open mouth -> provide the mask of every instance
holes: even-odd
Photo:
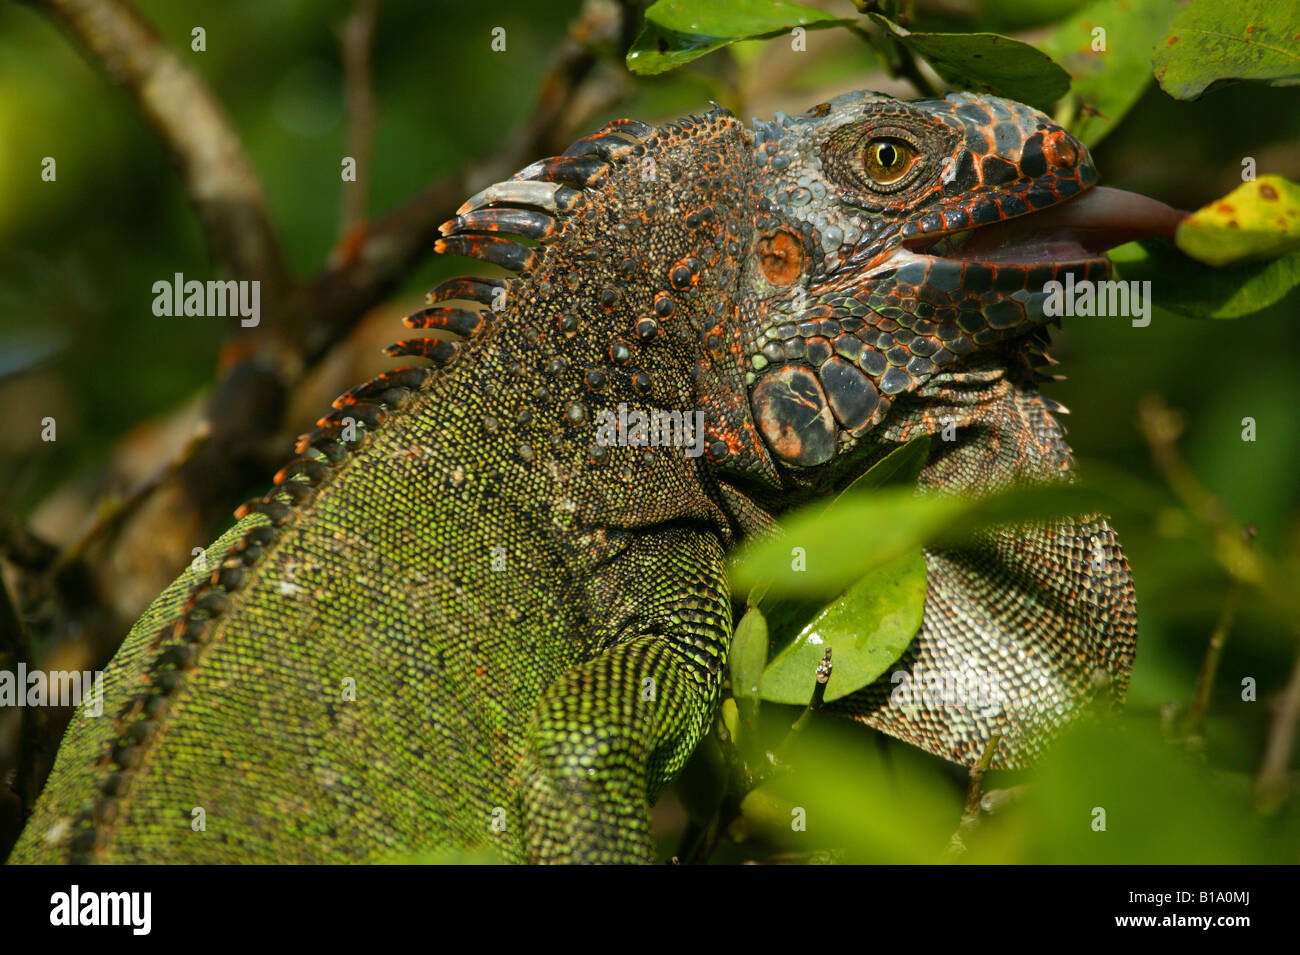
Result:
[[[1104,252],[1130,241],[1157,236],[1172,237],[1179,222],[1189,214],[1139,194],[1106,187],[1094,187],[1046,209],[986,225],[945,233],[928,233],[903,243],[913,253],[938,258],[1012,266],[1086,264],[1105,260]]]

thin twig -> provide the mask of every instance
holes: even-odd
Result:
[[[339,30],[344,77],[347,155],[356,162],[356,181],[343,183],[339,235],[341,244],[365,223],[368,215],[374,114],[374,100],[372,76],[372,53],[374,32],[380,0],[357,0],[356,8]]]
[[[1295,751],[1297,723],[1300,719],[1300,654],[1296,654],[1290,677],[1279,701],[1269,733],[1255,788],[1256,802],[1260,811],[1269,814],[1277,812],[1291,795],[1287,774]]]
[[[922,96],[932,98],[939,96],[939,90],[924,76],[910,48],[892,36],[888,38],[893,42],[898,58],[896,69],[896,75],[906,79],[913,85]]]
[[[1203,725],[1208,709],[1219,664],[1227,636],[1231,628],[1240,594],[1240,581],[1235,577],[1230,579],[1228,591],[1224,599],[1220,614],[1205,651],[1192,705],[1187,718],[1186,734],[1189,741],[1198,749],[1203,741]]]
[[[1002,737],[1001,731],[992,731],[979,760],[970,772],[967,797],[964,810],[968,813],[978,813],[979,807],[983,777],[990,768]]]
[[[1182,504],[1198,522],[1209,530],[1214,544],[1214,555],[1228,571],[1233,581],[1254,584],[1261,595],[1272,596],[1277,587],[1270,588],[1267,583],[1281,576],[1271,572],[1267,561],[1249,545],[1254,533],[1237,525],[1224,505],[1199,482],[1177,452],[1176,441],[1182,429],[1182,419],[1155,396],[1146,396],[1139,404],[1139,424],[1151,449],[1153,461]],[[1271,726],[1255,787],[1256,804],[1263,813],[1276,812],[1290,795],[1287,773],[1296,745],[1296,724],[1300,717],[1300,655],[1297,656]],[[1212,680],[1213,672],[1206,676],[1205,666],[1217,666],[1218,649],[1212,637],[1197,696],[1197,705],[1201,704],[1202,688]],[[1230,620],[1219,621],[1225,634]]]
[[[776,752],[776,764],[781,765],[801,733],[823,707],[828,684],[833,672],[832,657],[832,649],[828,646],[823,657],[816,670],[813,693],[807,705],[792,725],[786,736],[778,746]],[[771,767],[765,767],[755,785],[761,784],[771,771]]]
[[[24,818],[30,811],[39,788],[39,781],[33,767],[36,756],[41,747],[42,732],[46,723],[45,707],[22,707],[7,711],[4,715],[19,722],[17,764],[12,791],[17,795]],[[30,669],[35,667],[36,651],[30,633],[20,617],[4,580],[0,577],[0,667],[14,674],[22,667]],[[0,773],[0,786],[4,786],[7,769]],[[25,692],[20,686],[19,693]]]
[[[146,501],[156,488],[187,464],[208,438],[209,433],[205,421],[174,458],[140,482],[122,497],[101,508],[92,523],[79,538],[59,553],[48,569],[50,578],[57,578],[70,568],[85,561],[90,550],[100,541],[108,537]]]
[[[1001,731],[994,730],[991,734],[979,759],[970,771],[967,795],[962,816],[957,829],[953,833],[946,851],[946,858],[951,859],[966,852],[965,836],[978,825],[981,808],[982,782],[985,774],[991,766],[1002,737]]]
[[[923,73],[910,49],[891,31],[882,27],[876,32],[855,24],[848,28],[867,43],[879,56],[887,72],[895,78],[902,78],[910,82],[921,96],[932,98],[940,95],[938,90]]]
[[[407,200],[365,228],[362,239],[348,245],[348,254],[312,279],[301,291],[298,309],[312,318],[301,337],[302,359],[310,367],[341,338],[359,313],[384,298],[418,263],[429,256],[439,227],[465,196],[470,179],[485,169],[502,178],[533,159],[558,152],[564,144],[557,139],[574,119],[568,110],[597,62],[589,47],[572,39],[566,43],[541,83],[541,90],[533,113],[518,136],[495,156],[477,160]],[[571,30],[572,35],[589,36],[591,29],[580,20]]]
[[[1214,545],[1214,556],[1235,579],[1258,586],[1265,580],[1264,563],[1259,554],[1250,545],[1242,527],[1234,520],[1222,502],[1200,483],[1178,453],[1177,441],[1184,427],[1182,416],[1169,407],[1158,396],[1148,395],[1140,399],[1138,407],[1138,424],[1149,446],[1154,464],[1176,496],[1196,521],[1209,531]]]
[[[33,532],[17,517],[6,512],[0,512],[0,555],[24,570],[34,573],[44,573],[59,555],[56,547],[42,539]]]

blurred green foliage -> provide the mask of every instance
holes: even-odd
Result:
[[[1070,378],[1044,390],[1076,412],[1066,421],[1076,454],[1155,493],[1157,504],[1114,516],[1137,580],[1141,632],[1127,715],[1120,723],[1082,726],[1058,747],[1021,802],[992,818],[966,840],[972,861],[1300,861],[1296,807],[1265,821],[1250,809],[1249,781],[1260,762],[1270,700],[1284,683],[1296,648],[1295,620],[1248,588],[1229,636],[1199,757],[1160,741],[1158,713],[1166,703],[1187,702],[1230,580],[1210,539],[1166,490],[1135,422],[1141,397],[1158,393],[1186,416],[1181,446],[1192,472],[1240,522],[1256,525],[1258,551],[1293,580],[1300,550],[1300,399],[1298,298],[1294,290],[1265,310],[1230,321],[1191,318],[1158,307],[1148,328],[1104,317],[1067,320],[1051,350]],[[209,271],[201,236],[166,152],[124,95],[81,59],[53,25],[22,5],[0,4],[0,388],[9,440],[0,447],[0,491],[15,510],[27,511],[69,476],[94,470],[129,428],[173,406],[209,383],[225,327],[203,320],[157,319],[150,312],[152,282],[179,272],[202,278]],[[225,104],[261,176],[295,273],[307,275],[322,267],[336,241],[344,131],[337,28],[352,8],[345,0],[138,2],[140,9],[198,70]],[[1103,121],[1088,137],[1104,182],[1193,210],[1234,189],[1248,157],[1265,172],[1300,181],[1300,91],[1257,84],[1218,85],[1197,101],[1173,100],[1135,68],[1128,30],[1148,41],[1152,24],[1119,19],[1109,31],[1125,67],[1103,81],[1060,38],[1062,25],[1105,16],[1104,3],[983,1],[913,5],[907,28],[934,32],[1030,30],[1073,76],[1079,101],[1061,103],[1077,119],[1084,102],[1099,107]],[[548,62],[580,4],[384,0],[374,43],[375,118],[372,212],[381,213],[466,162],[492,154],[529,116]],[[755,792],[737,833],[748,840],[718,852],[720,860],[822,845],[868,861],[932,861],[940,857],[961,813],[962,781],[946,765],[900,745],[884,760],[864,728],[826,721],[801,738],[795,772]],[[629,77],[621,102],[591,118],[590,127],[621,114],[657,122],[719,100],[747,117],[759,99],[793,114],[834,93],[881,82],[879,54],[843,29],[810,31],[795,69],[771,68],[785,40],[742,42],[659,77]],[[436,278],[465,264],[428,262],[408,278],[393,300],[412,309]],[[40,418],[58,413],[59,442],[38,441]],[[763,704],[769,731],[788,724],[792,711]],[[807,833],[790,832],[790,804],[806,809]],[[188,53],[193,26],[207,29],[207,52]],[[837,17],[857,17],[852,3],[813,4]],[[1244,677],[1258,680],[1258,703],[1240,700]],[[57,182],[40,181],[41,160],[57,158]],[[489,49],[494,26],[507,28],[507,51]],[[1125,15],[1169,5],[1128,0]],[[1106,832],[1091,828],[1096,806],[1107,807]],[[992,772],[986,788],[1026,781]],[[1255,441],[1241,439],[1246,418],[1255,421]]]

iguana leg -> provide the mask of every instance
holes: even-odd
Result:
[[[682,766],[703,733],[717,700],[732,617],[720,544],[715,537],[691,532],[674,532],[663,538],[640,540],[602,573],[593,593],[609,597],[595,608],[617,622],[621,605],[639,608],[621,624],[615,644],[565,673],[547,690],[533,712],[520,776],[528,858],[540,862],[651,862],[654,856],[648,810],[652,799]]]

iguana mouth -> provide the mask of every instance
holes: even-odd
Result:
[[[1010,266],[1072,265],[1108,264],[1104,252],[1130,241],[1157,236],[1172,237],[1178,224],[1188,213],[1136,193],[1105,187],[1093,187],[1048,208],[990,224],[942,233],[930,233],[903,243],[911,252],[929,257]]]

